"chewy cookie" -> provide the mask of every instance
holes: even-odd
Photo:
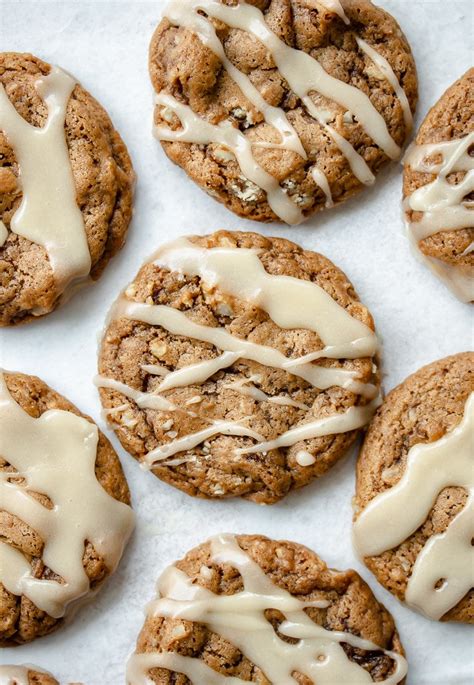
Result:
[[[474,425],[474,353],[462,353],[435,362],[419,370],[389,394],[370,425],[357,465],[356,510],[354,529],[354,539],[359,552],[380,583],[401,600],[433,619],[474,623],[474,613],[472,523],[474,516],[473,445]]]
[[[417,76],[411,50],[394,17],[366,0],[189,0],[172,0],[164,9],[164,17],[152,38],[149,56],[150,75],[155,92],[155,133],[169,158],[183,169],[199,186],[239,216],[261,221],[281,221],[296,225],[316,211],[339,204],[374,182],[377,172],[391,159],[398,159],[412,127],[412,116],[417,100]]]
[[[59,685],[58,681],[50,674],[33,666],[28,666],[0,665],[0,685]]]
[[[428,113],[420,128],[415,141],[406,154],[403,187],[405,213],[410,239],[416,251],[436,274],[443,279],[457,297],[466,302],[474,301],[474,162],[474,69],[471,69],[452,85]]]
[[[260,503],[273,503],[290,491],[324,474],[346,452],[375,409],[379,377],[374,362],[378,344],[371,315],[359,301],[348,278],[324,256],[306,250],[287,240],[250,233],[221,231],[210,236],[182,238],[161,248],[141,270],[113,307],[101,345],[98,383],[105,413],[126,450],[161,479],[195,496],[213,498],[242,496]]]
[[[81,282],[98,279],[109,260],[123,245],[131,216],[134,174],[127,150],[106,112],[86,90],[64,71],[28,54],[0,53],[0,326],[14,325],[51,312]]]
[[[133,518],[128,487],[118,458],[110,443],[89,418],[84,416],[69,402],[37,378],[16,373],[0,373],[0,551],[0,646],[10,646],[31,641],[58,628],[81,600],[90,597],[116,568],[133,527]]]
[[[351,685],[358,682],[377,682],[404,683],[407,668],[403,649],[391,615],[376,599],[368,586],[354,570],[340,572],[330,568],[313,552],[300,544],[247,535],[219,535],[189,552],[184,558],[165,570],[158,582],[156,598],[148,605],[146,621],[138,639],[136,651],[129,660],[127,671],[127,685],[186,683],[221,685],[246,682],[268,685],[275,683],[307,685],[318,681]]]

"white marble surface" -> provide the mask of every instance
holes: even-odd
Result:
[[[384,344],[385,390],[390,389],[423,364],[472,346],[472,321],[469,307],[458,302],[430,272],[413,258],[403,234],[400,216],[401,168],[393,164],[372,189],[345,206],[315,218],[296,229],[281,225],[263,226],[238,219],[188,181],[183,172],[169,162],[150,134],[152,95],[147,73],[147,47],[164,2],[115,2],[0,0],[0,50],[29,51],[72,72],[108,110],[131,152],[138,176],[135,214],[126,248],[109,266],[100,282],[48,317],[30,325],[0,332],[0,365],[38,375],[102,424],[97,392],[91,381],[95,372],[97,338],[109,305],[122,286],[132,278],[143,260],[165,239],[187,232],[203,233],[220,228],[258,230],[268,235],[286,236],[327,255],[350,276],[364,302],[371,308]],[[125,664],[143,620],[143,607],[153,594],[155,581],[162,569],[190,548],[218,531],[259,533],[302,542],[315,550],[333,567],[358,569],[395,617],[409,657],[409,685],[467,685],[473,674],[473,634],[468,626],[437,624],[411,612],[381,588],[354,556],[350,542],[351,498],[354,486],[354,453],[339,465],[326,477],[267,509],[245,501],[207,502],[194,500],[141,471],[112,436],[126,470],[139,523],[119,570],[90,606],[81,611],[74,622],[60,632],[34,644],[0,651],[0,663],[31,662],[53,671],[63,682],[80,681],[87,685],[121,685],[124,681]],[[413,48],[421,82],[418,124],[443,91],[471,65],[470,32],[474,9],[473,0],[379,0],[382,5],[397,17]]]

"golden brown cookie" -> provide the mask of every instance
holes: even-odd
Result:
[[[391,159],[397,159],[408,137],[417,100],[417,74],[411,50],[395,18],[368,0],[341,0],[341,16],[329,8],[330,3],[323,0],[250,0],[246,3],[235,0],[175,0],[164,9],[164,17],[155,32],[150,45],[149,64],[152,83],[157,95],[155,109],[156,134],[169,158],[183,169],[199,186],[237,215],[264,222],[282,220],[290,224],[298,223],[313,213],[344,201],[374,182],[379,170]]]
[[[259,535],[219,535],[194,549],[164,572],[158,582],[159,593],[148,607],[146,620],[138,639],[136,651],[128,662],[127,679],[128,685],[137,685],[147,678],[157,685],[219,682],[225,677],[266,685],[273,683],[295,683],[306,685],[316,682],[317,672],[324,673],[327,682],[349,685],[361,678],[360,669],[367,671],[375,683],[392,676],[392,683],[404,683],[406,670],[403,649],[392,617],[373,595],[369,587],[354,570],[338,571],[330,568],[312,551],[300,544],[284,541],[275,541]]]
[[[442,359],[422,368],[389,393],[370,425],[358,460],[355,505],[355,542],[366,564],[382,585],[400,599],[431,617],[446,621],[474,622],[474,593],[468,576],[472,563],[471,533],[460,532],[463,521],[469,518],[469,479],[472,475],[472,415],[474,396],[474,354],[467,352]],[[383,536],[387,530],[393,533],[392,546],[386,548]],[[390,496],[392,517],[386,508]],[[452,564],[461,564],[461,568],[450,568]],[[385,549],[374,554],[378,545]]]
[[[406,216],[413,246],[420,252],[429,267],[439,275],[461,300],[474,301],[474,215],[471,204],[474,196],[474,187],[471,178],[474,168],[474,69],[470,69],[446,91],[428,113],[420,127],[414,143],[408,151],[405,159],[403,192]],[[427,203],[421,194],[430,192]],[[457,195],[464,185],[464,193]]]
[[[7,685],[37,685],[59,685],[58,681],[50,674],[33,666],[20,666],[6,665],[4,666],[0,666],[0,683]]]
[[[12,325],[49,313],[70,293],[77,282],[98,279],[109,260],[123,245],[131,217],[134,174],[127,150],[106,112],[80,84],[73,82],[71,96],[61,91],[69,76],[53,67],[33,55],[18,53],[0,53],[0,326]],[[58,244],[57,235],[46,247],[39,242],[51,220],[47,212],[48,204],[54,204],[52,219],[59,222],[58,230],[61,240],[68,240],[66,251],[58,256],[50,243]],[[53,167],[64,181],[72,173],[70,198],[61,187],[59,198],[52,188],[44,188],[43,179],[53,178]],[[14,227],[26,206],[29,213],[26,229],[35,231],[36,242],[26,236],[25,226]],[[72,242],[73,236],[82,241],[85,254],[80,264],[64,265],[64,261],[77,259],[77,244]],[[47,126],[56,136],[36,140],[35,147],[26,140]],[[75,219],[61,226],[58,216],[64,207],[68,207]],[[64,104],[66,111],[62,119],[54,107]],[[21,140],[23,159],[19,160]],[[15,130],[19,140],[12,138]],[[67,146],[65,153],[60,146]]]
[[[0,513],[0,646],[10,646],[31,641],[58,629],[80,601],[91,596],[114,570],[133,527],[133,515],[129,507],[130,495],[120,462],[111,444],[88,417],[84,417],[72,404],[37,378],[18,373],[1,374],[0,430],[2,435],[2,455],[0,459],[0,471],[3,475],[2,503]],[[65,578],[57,573],[57,568],[64,568],[69,575]],[[59,594],[66,585],[65,599]],[[75,537],[84,534],[85,543]],[[104,520],[106,516],[115,517],[114,521]],[[49,614],[45,607],[50,606],[54,609]]]
[[[372,414],[379,378],[374,361],[377,345],[372,317],[343,273],[326,258],[281,238],[268,238],[252,233],[222,231],[205,237],[194,236],[162,247],[151,262],[145,264],[114,306],[101,344],[98,383],[103,407],[124,448],[161,479],[194,496],[210,498],[241,496],[260,503],[274,503],[294,488],[301,487],[328,471],[346,452]],[[323,338],[339,341],[335,316],[351,328],[350,337],[364,340],[365,350],[356,351],[352,346],[326,347]],[[297,319],[283,320],[297,310]],[[222,280],[226,274],[234,274],[228,283]],[[195,260],[196,264],[186,266],[183,260]],[[179,321],[167,322],[163,317],[171,316]]]

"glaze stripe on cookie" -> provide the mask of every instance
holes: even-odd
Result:
[[[91,261],[82,214],[76,202],[76,190],[68,150],[65,132],[66,107],[77,81],[58,67],[53,67],[49,74],[38,79],[35,84],[36,91],[43,99],[48,111],[48,117],[43,127],[30,125],[17,111],[7,95],[4,86],[0,83],[0,127],[14,151],[19,164],[22,193],[22,201],[9,224],[13,232],[43,247],[47,252],[55,280],[62,292],[73,281],[84,279],[90,273]],[[4,231],[0,231],[0,245],[6,237]]]
[[[228,121],[215,125],[194,113],[191,107],[177,101],[172,95],[162,92],[157,95],[155,102],[163,107],[162,117],[171,122],[175,113],[183,127],[175,130],[167,126],[154,126],[154,133],[158,139],[169,142],[178,141],[203,144],[216,143],[230,150],[236,158],[245,177],[267,193],[268,202],[274,213],[289,224],[299,223],[304,217],[302,212],[286,194],[276,178],[267,173],[255,160],[252,150],[253,146],[283,148],[294,151],[307,159],[302,143],[282,108],[270,106],[255,87],[249,77],[235,67],[226,56],[224,49],[208,17],[222,21],[228,26],[246,31],[252,35],[266,47],[280,72],[292,90],[301,100],[307,111],[324,129],[346,158],[355,176],[362,184],[371,185],[375,177],[364,159],[349,142],[328,123],[328,115],[322,108],[316,106],[310,96],[310,92],[317,92],[344,107],[350,115],[355,117],[364,130],[389,158],[398,159],[401,151],[389,133],[386,122],[366,94],[357,88],[329,75],[318,61],[305,52],[289,46],[270,29],[260,9],[242,1],[236,6],[225,5],[216,0],[190,0],[186,3],[176,0],[171,0],[163,15],[174,25],[186,27],[197,35],[201,41],[219,57],[224,68],[246,97],[263,116],[266,122],[279,131],[280,143],[251,141]],[[412,118],[408,100],[390,64],[372,47],[362,40],[358,40],[359,47],[374,63],[393,88],[401,103],[407,128],[411,128]],[[322,170],[315,167],[311,176],[328,198],[327,206],[331,205],[327,178]],[[320,4],[349,22],[338,0],[328,0]],[[198,12],[205,11],[207,18]]]
[[[357,649],[382,652],[394,661],[394,673],[381,682],[387,685],[394,685],[403,679],[407,671],[406,659],[394,652],[384,650],[373,643],[347,632],[327,630],[315,623],[304,611],[307,607],[328,607],[328,602],[324,600],[304,602],[273,583],[257,563],[243,550],[233,535],[220,535],[211,539],[211,563],[231,565],[242,577],[243,589],[236,594],[218,595],[192,582],[186,574],[175,566],[168,567],[159,580],[157,598],[148,605],[148,616],[173,618],[201,623],[239,649],[242,654],[258,667],[273,685],[286,685],[297,682],[294,676],[295,671],[322,685],[341,683],[361,684],[374,682],[369,673],[348,658],[340,643],[346,643]],[[240,684],[248,681],[222,675],[198,659],[164,651],[133,654],[127,665],[127,682],[134,685],[146,685],[149,681],[148,672],[154,668],[164,668],[185,674],[191,682],[217,685]],[[297,643],[289,643],[281,639],[265,616],[265,610],[278,610],[285,617],[278,627],[279,634],[296,639]]]
[[[34,666],[24,666],[4,665],[0,665],[0,685],[30,685],[31,681],[29,675],[31,673],[49,676],[52,677],[51,674]]]
[[[3,375],[0,371],[0,454],[16,471],[0,473],[0,498],[4,509],[36,531],[44,542],[42,560],[45,566],[62,578],[62,582],[35,577],[29,561],[19,550],[0,540],[0,581],[8,591],[15,595],[25,595],[40,609],[55,618],[63,617],[69,604],[89,592],[89,581],[82,564],[85,541],[89,541],[104,560],[110,573],[115,569],[133,527],[133,513],[130,507],[116,500],[105,491],[97,480],[95,468],[99,429],[89,421],[71,412],[54,409],[46,411],[38,418],[33,418],[18,405],[9,392]],[[45,507],[29,493],[40,493],[50,498],[53,508]]]
[[[317,437],[356,430],[368,422],[378,405],[377,390],[373,384],[360,382],[357,372],[311,364],[314,360],[323,358],[354,359],[374,356],[378,348],[377,336],[369,327],[353,317],[316,283],[284,275],[270,275],[258,257],[258,250],[239,248],[201,248],[184,237],[159,249],[154,258],[154,263],[162,268],[189,276],[198,276],[210,288],[217,288],[227,295],[246,301],[268,313],[273,322],[283,329],[304,329],[316,332],[324,344],[323,349],[299,358],[290,359],[277,349],[234,336],[223,327],[213,327],[195,323],[183,312],[171,306],[142,303],[129,300],[125,292],[114,307],[111,318],[123,318],[162,327],[173,334],[209,343],[222,352],[215,359],[202,361],[166,374],[154,393],[142,392],[112,378],[97,376],[97,386],[114,390],[135,401],[139,407],[168,411],[184,411],[193,415],[192,408],[177,407],[160,393],[173,388],[203,383],[218,371],[230,366],[239,359],[253,360],[265,366],[284,370],[307,381],[314,387],[323,390],[338,386],[373,401],[304,424],[283,433],[274,440],[267,441],[240,421],[209,420],[210,426],[151,450],[144,457],[144,463],[150,467],[178,453],[196,446],[211,436],[220,434],[249,436],[257,441],[253,446],[238,451],[243,454],[267,451]],[[251,395],[259,401],[267,401],[268,396],[257,389],[241,384],[237,391]],[[280,396],[272,400],[282,404],[293,404],[288,397]]]
[[[360,514],[354,525],[354,542],[361,556],[366,557],[378,555],[401,544],[423,524],[442,490],[451,486],[463,487],[468,493],[468,499],[463,509],[451,522],[445,532],[431,537],[418,555],[408,584],[405,596],[406,602],[434,619],[439,619],[460,601],[474,585],[474,549],[472,542],[474,535],[474,450],[473,446],[474,426],[474,393],[471,393],[465,405],[464,418],[454,429],[435,442],[415,444],[408,452],[406,470],[398,483],[373,499]]]
[[[474,144],[474,131],[461,138],[443,142],[420,145],[411,144],[403,162],[414,171],[435,176],[434,180],[416,189],[404,202],[409,235],[415,248],[419,253],[419,242],[439,232],[457,230],[474,226],[474,207],[472,199],[468,199],[474,188],[474,157],[469,152]],[[462,300],[469,301],[474,300],[474,279],[462,273],[452,265],[431,259],[431,265],[438,271],[442,271],[453,289]],[[462,179],[453,183],[448,180],[449,175],[463,171]],[[421,213],[421,217],[409,219],[408,212]]]

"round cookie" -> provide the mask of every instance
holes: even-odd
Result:
[[[210,236],[183,238],[162,247],[150,262],[145,264],[114,306],[101,345],[97,383],[107,418],[125,449],[161,479],[193,496],[210,498],[243,497],[269,505],[328,471],[346,452],[375,409],[379,378],[374,362],[378,344],[371,315],[359,300],[346,276],[326,258],[281,238],[267,238],[254,233],[220,231]]]
[[[474,112],[472,100],[472,93],[474,86],[474,69],[470,69],[449,88],[429,112],[420,127],[415,142],[410,148],[405,158],[403,190],[405,214],[412,244],[425,263],[436,273],[462,301],[474,301],[474,213],[472,209],[474,186],[471,178],[474,168]]]
[[[123,245],[132,213],[132,195],[135,176],[127,150],[106,112],[88,92],[67,73],[29,54],[0,52],[0,326],[24,322],[49,313],[73,292],[79,282],[97,280],[110,259]]]
[[[220,685],[227,682],[278,683],[310,685],[318,673],[325,682],[336,682],[340,685],[362,682],[362,669],[370,674],[372,682],[405,683],[406,668],[403,649],[392,616],[376,599],[368,586],[354,570],[341,572],[330,568],[312,551],[297,543],[271,540],[259,535],[220,535],[194,549],[164,572],[158,582],[156,598],[148,605],[146,620],[138,639],[136,651],[129,660],[127,671],[127,685],[141,685],[146,682],[162,685],[193,682]]]
[[[34,666],[28,666],[0,665],[0,685],[59,685],[58,681],[50,674],[41,670]]]
[[[472,524],[472,422],[474,418],[474,353],[461,353],[435,362],[422,368],[389,393],[370,425],[358,460],[355,506],[354,542],[366,564],[381,584],[401,600],[432,618],[447,621],[474,622],[474,593],[472,589]]]
[[[169,158],[183,169],[205,191],[239,216],[264,222],[281,220],[293,225],[299,223],[315,212],[342,202],[373,183],[380,169],[391,159],[398,159],[410,132],[417,99],[417,75],[410,48],[395,19],[368,0],[250,0],[246,3],[232,0],[174,0],[164,9],[164,16],[151,41],[149,59],[151,82],[156,93],[154,117],[156,134]]]
[[[111,444],[90,419],[81,414],[72,404],[36,377],[6,372],[0,376],[0,471],[3,475],[0,485],[2,505],[0,509],[0,646],[6,647],[28,642],[57,630],[83,600],[90,599],[116,567],[133,527],[133,513],[130,507],[130,494],[119,460]]]

